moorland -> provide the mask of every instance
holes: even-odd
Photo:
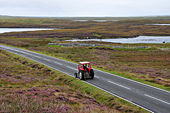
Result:
[[[92,63],[93,67],[98,69],[122,76],[131,79],[161,88],[170,91],[170,48],[170,43],[154,44],[124,44],[116,43],[94,42],[84,42],[82,43],[103,44],[105,46],[87,47],[66,47],[54,45],[49,45],[49,43],[73,43],[64,41],[64,40],[68,39],[101,38],[99,39],[108,38],[130,38],[140,36],[170,36],[170,26],[148,25],[149,24],[166,24],[170,23],[170,17],[144,18],[136,18],[120,19],[119,21],[115,21],[97,22],[93,21],[88,18],[89,21],[81,22],[73,21],[72,19],[60,18],[42,18],[10,17],[0,18],[0,27],[3,28],[55,28],[52,30],[38,31],[20,32],[6,33],[0,34],[0,44],[4,44],[34,51],[70,61],[78,63],[80,61],[88,61]],[[9,90],[10,88],[6,86],[11,86],[16,84],[3,82],[6,84],[0,88],[8,92],[13,91],[13,89]],[[36,87],[33,85],[29,85],[22,82],[23,87],[19,86],[21,90],[25,89],[25,84],[31,87],[28,88],[34,87],[39,89],[36,90],[41,90],[36,83]],[[3,78],[8,75],[4,75],[5,71],[1,71],[3,76],[0,78],[4,81],[10,78]],[[89,95],[95,98],[99,102],[104,103],[107,101],[100,101],[100,97],[98,99],[96,95]],[[134,108],[135,110],[131,111],[125,110],[126,106],[121,112],[133,112],[138,108]],[[38,72],[36,72],[29,77],[35,76],[36,78]],[[2,60],[10,58],[3,55]],[[27,65],[24,73],[27,73],[27,68],[31,66]],[[8,64],[13,65],[13,62],[9,63],[5,62]],[[118,48],[112,48],[109,46],[114,46]],[[17,73],[19,71],[14,71],[13,74]],[[63,85],[68,82],[62,82]],[[111,106],[110,102],[107,106]],[[80,19],[79,17],[74,19]],[[59,27],[60,29],[54,29]],[[110,100],[109,98],[104,100]],[[129,108],[133,110],[133,107]],[[124,48],[119,48],[121,46]],[[12,67],[8,65],[7,67]],[[2,70],[7,70],[3,68]],[[22,93],[25,93],[25,90]],[[147,48],[140,48],[145,47]],[[122,103],[118,104],[121,105]]]
[[[75,79],[55,70],[51,69],[50,68],[14,54],[6,52],[7,51],[0,50],[0,104],[0,112],[4,113],[5,112],[22,112],[26,113],[31,112],[31,113],[44,112],[60,112],[65,113],[72,112],[87,113],[91,112],[98,113],[98,112],[109,113],[131,112],[131,113],[135,112],[142,113],[146,111],[127,102],[111,95],[94,87],[87,84],[77,79]]]

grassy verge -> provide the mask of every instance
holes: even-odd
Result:
[[[119,98],[113,96],[105,92],[90,85],[79,80],[64,74],[45,66],[30,60],[11,53],[5,52],[7,51],[0,50],[0,81],[0,112],[84,112],[139,112],[144,113],[142,112],[148,112],[123,100]]]

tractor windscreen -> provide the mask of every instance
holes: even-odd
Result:
[[[84,64],[85,67],[90,68],[90,64]]]

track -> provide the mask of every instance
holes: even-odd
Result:
[[[111,94],[122,98],[130,102],[147,110],[151,112],[160,113],[170,113],[170,92],[141,83],[115,75],[95,69],[94,72],[95,72],[95,76],[93,80],[86,80],[85,82],[103,90]],[[59,59],[45,55],[44,55],[26,50],[0,45],[0,49],[2,49],[19,55],[33,60],[40,63],[48,66],[59,71],[71,76],[73,76],[74,72],[76,72],[77,68],[77,64]]]

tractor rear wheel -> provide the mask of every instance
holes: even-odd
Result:
[[[79,78],[80,80],[84,80],[84,75],[81,71],[79,74]]]

